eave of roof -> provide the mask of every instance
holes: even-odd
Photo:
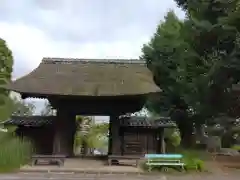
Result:
[[[164,117],[152,118],[137,116],[133,116],[129,117],[124,117],[120,118],[120,125],[123,127],[134,127],[151,128],[161,128],[161,127],[165,128],[176,127],[176,123],[172,121],[171,120],[169,117]]]
[[[134,95],[142,95],[160,92],[160,88],[155,84],[151,73],[146,66],[145,62],[138,60],[108,59],[86,59],[52,58],[43,58],[43,59],[39,66],[29,74],[14,81],[7,85],[8,89],[22,94],[49,95],[56,95],[87,96],[111,96]]]
[[[53,125],[54,119],[55,121],[56,116],[12,116],[10,119],[3,122],[1,123],[5,126],[24,126],[35,127],[39,127],[49,125]]]

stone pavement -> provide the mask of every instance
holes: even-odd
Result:
[[[113,172],[114,173],[140,173],[143,171],[140,169],[130,165],[126,166],[125,165],[121,166],[112,166],[106,165],[106,159],[105,161],[101,160],[90,159],[72,158],[67,158],[64,164],[64,166],[60,167],[57,166],[41,165],[32,166],[28,165],[23,166],[20,170],[22,172],[40,172],[44,173],[53,172],[72,172],[83,173],[87,172],[96,173],[100,172],[105,173]]]
[[[54,180],[114,180],[112,179],[117,180],[146,180],[144,179],[150,180],[154,180],[156,179],[161,180],[165,180],[165,176],[160,176],[160,175],[156,177],[156,176],[149,177],[143,176],[130,175],[118,174],[119,175],[113,174],[74,174],[68,173],[70,174],[52,173],[30,173],[26,174],[22,173],[17,173],[19,174],[12,174],[4,175],[0,175],[0,180],[48,180],[49,179]]]
[[[180,176],[157,174],[159,175],[140,175],[108,174],[87,174],[61,173],[18,173],[14,174],[4,174],[0,175],[0,180],[194,180],[202,180],[204,177],[204,180],[216,180],[214,179],[223,180],[239,180],[239,176],[240,174],[221,174],[215,175],[211,174],[207,175],[206,174],[186,175],[180,175]]]

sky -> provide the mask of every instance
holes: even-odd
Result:
[[[8,0],[0,0],[0,37],[4,39],[7,43],[8,47],[12,50],[14,58],[14,67],[13,78],[16,79],[30,72],[39,65],[43,57],[58,57],[81,58],[138,58],[141,54],[141,49],[144,43],[148,42],[155,31],[157,26],[167,12],[171,9],[182,19],[184,14],[176,5],[173,0],[102,0]]]

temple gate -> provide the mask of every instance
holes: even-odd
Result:
[[[95,59],[74,59],[52,58],[44,58],[39,66],[29,74],[18,79],[7,85],[7,89],[20,93],[23,99],[28,97],[48,99],[51,104],[57,111],[57,115],[54,127],[54,137],[53,150],[54,154],[63,154],[71,156],[73,152],[73,144],[75,129],[75,115],[101,115],[110,116],[109,135],[109,154],[120,152],[120,144],[119,133],[119,123],[118,116],[127,113],[132,113],[141,110],[147,97],[152,94],[159,93],[160,89],[155,84],[151,73],[146,66],[145,62],[138,60]]]

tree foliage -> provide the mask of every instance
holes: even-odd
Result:
[[[8,48],[6,42],[2,39],[0,37],[0,121],[5,120],[11,115],[11,100],[9,97],[9,92],[10,91],[6,90],[5,86],[10,80],[11,82],[11,76],[13,68],[13,59],[11,50]]]
[[[21,116],[29,116],[33,115],[35,109],[35,105],[29,102],[26,102],[22,100],[15,97],[13,97],[12,100],[12,106],[11,111],[12,109],[12,115]]]
[[[184,56],[188,56],[188,54],[185,50],[184,46],[187,46],[184,41],[184,40],[181,36],[183,22],[181,22],[173,12],[169,12],[165,17],[165,21],[160,23],[158,27],[156,32],[150,42],[143,47],[143,56],[140,58],[146,61],[149,68],[153,73],[156,84],[160,86],[163,91],[161,94],[161,99],[160,103],[163,103],[159,107],[158,111],[169,111],[174,100],[178,99],[180,105],[181,97],[182,92],[186,91],[182,86],[182,82],[185,78],[184,79],[185,74],[184,70],[185,62],[179,57]],[[186,52],[186,54],[181,53]]]
[[[76,119],[78,126],[77,135],[76,133],[75,144],[77,146],[81,146],[83,149],[83,154],[86,155],[88,151],[88,149],[94,149],[96,148],[105,149],[107,146],[108,141],[106,139],[108,134],[108,130],[109,124],[107,123],[102,123],[96,124],[91,117],[85,116],[77,116]]]
[[[87,137],[87,144],[89,148],[104,148],[106,146],[106,142],[109,142],[105,140],[107,139],[106,138],[108,133],[108,128],[109,124],[107,123],[102,123],[100,124],[92,124],[88,134]]]
[[[179,146],[181,142],[181,139],[180,134],[178,129],[174,128],[168,128],[170,129],[165,129],[164,132],[164,136],[166,140],[167,138],[167,146],[170,146],[168,145],[175,147]]]
[[[222,146],[228,148],[235,144],[237,144],[238,139],[240,136],[240,120],[235,118],[230,118],[224,115],[221,115],[218,117],[210,120],[209,119],[205,128],[205,132],[210,136],[220,136],[222,139]]]
[[[197,56],[197,60],[208,65],[206,68],[204,75],[206,93],[204,94],[205,98],[201,103],[203,104],[201,108],[205,107],[203,111],[208,112],[207,109],[212,109],[210,114],[227,113],[231,105],[230,101],[232,85],[239,82],[240,72],[239,49],[239,31],[240,26],[238,22],[240,17],[239,0],[233,0],[229,1],[217,0],[195,1],[191,0],[185,1],[176,1],[179,5],[184,8],[188,16],[186,22],[189,26],[188,41]]]
[[[229,111],[232,107],[232,85],[239,82],[240,72],[239,49],[240,35],[239,30],[240,26],[238,22],[240,17],[239,0],[223,1],[225,0],[209,0],[203,1],[185,0],[176,0],[177,4],[186,12],[186,19],[180,20],[171,10],[165,17],[164,21],[160,22],[155,33],[149,43],[144,45],[141,58],[147,62],[148,67],[153,73],[155,82],[164,91],[160,95],[149,100],[147,106],[150,110],[170,115],[177,123],[181,132],[183,143],[185,138],[189,142],[189,137],[192,133],[194,123],[199,124],[204,123],[206,119],[214,117],[221,113],[229,114]]]
[[[177,121],[182,136],[189,137],[188,134],[184,134],[183,129],[184,128],[188,130],[184,131],[191,133],[191,129],[187,129],[189,121],[184,121],[187,115],[187,111],[190,107],[189,105],[191,101],[190,94],[193,93],[193,78],[196,78],[191,74],[194,74],[196,69],[194,62],[195,55],[188,43],[184,38],[184,34],[186,33],[184,25],[184,21],[182,21],[174,14],[171,10],[165,17],[164,21],[160,23],[158,27],[156,32],[149,43],[144,45],[143,50],[143,55],[140,57],[147,62],[148,67],[152,72],[154,76],[155,83],[160,86],[163,91],[159,97],[154,97],[148,102],[147,107],[151,110],[159,113],[162,115],[172,116],[173,119]],[[181,138],[184,140],[184,137]]]
[[[44,107],[41,111],[41,115],[44,116],[50,116],[55,115],[55,112],[51,105],[47,100],[44,105]]]

